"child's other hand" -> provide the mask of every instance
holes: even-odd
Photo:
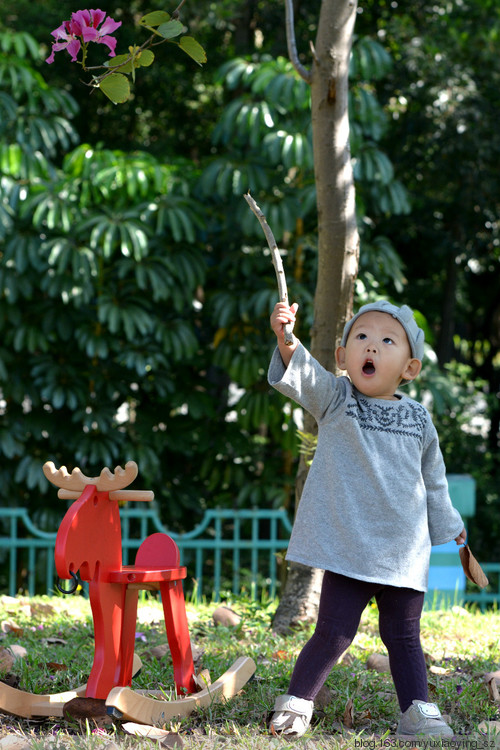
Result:
[[[287,323],[295,323],[295,315],[298,308],[298,304],[294,303],[290,306],[282,302],[277,302],[270,317],[270,324],[279,341],[284,341],[284,335],[283,326]]]
[[[467,533],[465,527],[464,527],[462,531],[459,535],[459,536],[455,538],[457,545],[465,544],[467,537]]]

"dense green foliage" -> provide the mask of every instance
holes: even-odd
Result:
[[[207,51],[208,63],[202,70],[174,50],[140,73],[132,101],[117,108],[79,82],[79,69],[60,53],[53,66],[44,65],[52,29],[61,24],[60,4],[46,0],[42,17],[29,2],[7,2],[0,28],[0,391],[0,454],[5,503],[27,505],[49,524],[47,505],[59,512],[40,470],[46,458],[93,473],[133,458],[139,463],[140,486],[154,489],[166,522],[176,529],[190,528],[208,505],[292,505],[297,439],[291,407],[267,387],[266,370],[273,344],[267,319],[276,297],[276,283],[261,228],[241,195],[250,188],[283,248],[291,297],[301,302],[300,335],[306,341],[312,320],[316,265],[316,225],[309,92],[286,59],[281,3],[200,3],[184,11],[186,24]],[[495,506],[498,499],[499,278],[498,175],[492,156],[495,147],[494,92],[500,69],[494,51],[500,20],[494,4],[471,0],[458,6],[415,4],[410,11],[372,0],[361,4],[351,70],[350,116],[361,244],[360,300],[382,294],[412,304],[420,313],[440,363],[430,357],[417,394],[431,400],[450,471],[471,471],[479,481],[478,518],[473,530],[491,560],[500,552]],[[161,3],[108,1],[100,7],[121,21],[120,46],[136,43],[134,19]],[[319,9],[297,4],[298,41],[305,63]],[[66,15],[81,6],[71,1]],[[481,420],[471,435],[471,419]]]

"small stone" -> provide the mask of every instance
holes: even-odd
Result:
[[[324,685],[320,689],[314,701],[315,707],[318,709],[325,708],[331,703],[332,699],[332,693],[330,689]]]
[[[500,736],[500,721],[483,721],[478,725],[478,729],[481,734],[496,737]]]
[[[25,738],[14,735],[9,735],[0,739],[0,750],[31,750],[31,744]]]
[[[13,644],[8,647],[8,649],[12,654],[14,660],[25,658],[27,656],[28,652],[26,648],[18,644]]]
[[[215,610],[212,616],[215,624],[217,625],[221,625],[225,627],[238,627],[240,624],[242,619],[240,615],[239,615],[230,608],[226,606],[222,605]]]
[[[14,665],[15,659],[11,651],[2,647],[0,649],[0,673],[9,672]]]
[[[366,663],[366,668],[379,672],[390,672],[389,657],[385,655],[379,654],[371,654],[368,659]]]
[[[154,647],[152,647],[150,652],[152,656],[158,660],[162,660],[166,655],[170,653],[168,643],[164,643]]]

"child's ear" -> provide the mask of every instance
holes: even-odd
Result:
[[[402,379],[407,381],[411,381],[415,379],[419,375],[422,368],[422,363],[420,359],[413,358],[408,361],[404,370],[402,374]]]
[[[346,359],[345,354],[345,347],[341,346],[338,346],[335,352],[335,355],[336,363],[339,369],[344,370],[346,369],[345,364]]]

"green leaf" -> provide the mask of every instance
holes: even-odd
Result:
[[[170,39],[177,36],[182,33],[184,29],[184,25],[179,21],[174,19],[160,25],[157,30],[157,33],[161,36],[166,39]]]
[[[132,72],[132,61],[130,58],[130,54],[120,54],[109,60],[104,63],[107,67],[113,68],[120,67],[120,72],[125,74]]]
[[[122,103],[128,100],[130,96],[130,87],[129,82],[125,75],[118,73],[114,73],[101,80],[99,84],[99,87],[108,98],[114,103]]]
[[[154,11],[145,15],[140,19],[139,24],[141,25],[155,27],[153,26],[158,26],[167,22],[170,20],[170,16],[167,12],[163,11]]]
[[[206,53],[202,46],[192,37],[184,36],[179,43],[180,48],[187,54],[197,63],[200,65],[206,62],[207,58]]]
[[[112,68],[119,68],[119,72],[125,74],[129,74],[136,68],[150,66],[153,62],[155,57],[153,52],[149,50],[137,51],[135,55],[127,54],[119,55],[106,62],[105,65]]]
[[[134,63],[137,67],[146,67],[150,66],[153,62],[155,58],[154,53],[150,50],[144,50],[135,58]]]

